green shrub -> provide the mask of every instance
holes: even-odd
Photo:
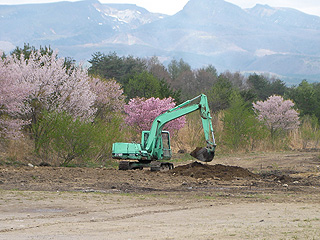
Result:
[[[256,118],[249,104],[244,101],[238,94],[233,94],[231,101],[230,106],[225,112],[223,118],[221,119],[223,123],[223,133],[221,137],[223,143],[228,149],[232,149],[234,151],[244,150],[248,151],[253,149],[257,141],[258,141],[265,136],[265,130]]]
[[[95,161],[95,162],[105,160],[111,156],[112,143],[121,139],[120,129],[119,129],[122,122],[121,116],[114,115],[106,121],[95,119],[94,122],[83,120],[79,118],[75,119],[70,115],[66,113],[61,113],[53,112],[44,114],[42,120],[35,126],[42,129],[42,133],[38,139],[36,144],[38,153],[45,161],[49,161],[54,166],[56,161],[60,166],[70,166],[75,164],[75,161],[82,164],[86,162]]]

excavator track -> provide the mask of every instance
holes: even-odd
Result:
[[[119,164],[119,170],[134,170],[138,169],[141,170],[145,167],[149,167],[151,165],[148,163],[141,162],[125,161],[120,161]]]
[[[146,163],[127,161],[120,161],[119,164],[119,170],[133,170],[138,169],[142,170],[145,167],[150,167],[150,170],[153,171],[167,171],[174,168],[174,165],[171,163],[167,162],[151,161],[150,163]]]
[[[150,164],[150,170],[153,171],[167,171],[174,168],[174,165],[173,164],[168,162],[164,162],[152,161]]]
[[[119,170],[130,170],[130,162],[128,161],[120,161],[119,166]]]

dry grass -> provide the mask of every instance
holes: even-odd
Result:
[[[33,142],[30,140],[26,138],[22,138],[22,139],[15,140],[11,140],[3,141],[1,145],[0,156],[0,160],[1,162],[5,162],[9,164],[14,164],[18,163],[21,164],[26,164],[32,161],[33,151]]]
[[[217,151],[225,153],[246,152],[249,148],[250,151],[265,152],[286,150],[313,149],[318,147],[318,139],[307,139],[303,138],[302,130],[299,128],[283,134],[275,139],[271,141],[270,136],[266,136],[262,139],[255,142],[251,142],[247,149],[243,149],[237,150],[231,149],[223,145],[222,136],[223,138],[223,123],[221,120],[223,117],[223,112],[219,112],[219,113],[213,116],[213,124],[217,146]],[[199,146],[204,146],[205,142],[201,120],[199,117],[199,113],[196,112],[187,116],[187,124],[175,134],[172,140],[172,148],[174,153],[180,150],[184,150],[189,152]],[[310,129],[310,131],[314,131],[314,129]],[[304,143],[308,140],[308,144]]]
[[[318,147],[319,140],[315,139],[305,139],[302,130],[306,131],[306,127],[294,130],[272,142],[268,136],[254,143],[250,142],[251,146],[245,149],[235,150],[223,145],[222,136],[223,138],[223,123],[221,120],[223,116],[223,113],[219,113],[213,116],[213,124],[217,146],[217,154],[234,153],[244,153],[249,150],[251,152],[266,152],[286,150],[310,149],[314,149]],[[200,146],[205,146],[205,141],[201,119],[198,112],[197,112],[187,115],[187,122],[185,126],[177,132],[172,134],[172,139],[171,144],[173,153],[177,153],[179,150],[183,150],[188,153]],[[33,141],[26,137],[25,138],[17,140],[0,141],[0,163],[13,164],[29,164],[27,163],[37,164],[46,160],[45,156],[37,157],[34,153],[34,148]],[[135,141],[140,143],[141,133],[136,133],[133,129],[128,126],[124,126],[122,131],[123,141],[128,142]],[[54,161],[52,153],[48,162],[53,163]],[[315,129],[308,129],[312,132]]]
[[[171,141],[173,152],[178,152],[176,151],[183,150],[189,152],[190,152],[198,146],[202,146],[205,142],[205,139],[203,135],[203,129],[201,123],[201,119],[197,119],[194,114],[190,114],[187,118],[187,122],[183,128],[173,135],[172,142]]]

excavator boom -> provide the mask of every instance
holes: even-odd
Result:
[[[212,124],[212,120],[206,95],[202,94],[177,106],[158,116],[153,122],[148,139],[146,147],[146,151],[147,151],[153,155],[156,149],[156,141],[159,137],[165,124],[175,119],[193,112],[199,110],[202,121],[203,128],[207,146],[203,148],[197,148],[193,151],[191,155],[201,161],[208,162],[212,161],[214,156],[215,148],[215,142]]]

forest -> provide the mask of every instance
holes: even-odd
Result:
[[[297,86],[288,86],[280,79],[274,76],[255,73],[248,75],[227,71],[219,73],[212,64],[195,70],[182,59],[174,59],[166,66],[155,56],[151,58],[139,58],[132,56],[118,56],[116,52],[105,53],[97,52],[92,54],[89,67],[70,58],[62,58],[49,47],[42,47],[38,49],[26,43],[22,49],[18,47],[9,54],[2,54],[0,62],[0,164],[46,164],[54,166],[83,166],[116,164],[111,159],[112,142],[139,142],[141,130],[149,130],[153,119],[163,112],[202,93],[207,95],[212,115],[218,154],[259,151],[279,151],[293,149],[311,149],[318,148],[320,137],[319,123],[320,117],[320,83],[310,83],[304,79]],[[204,140],[199,116],[195,112],[174,121],[167,126],[173,137],[172,142],[174,152],[187,152],[202,144]]]

